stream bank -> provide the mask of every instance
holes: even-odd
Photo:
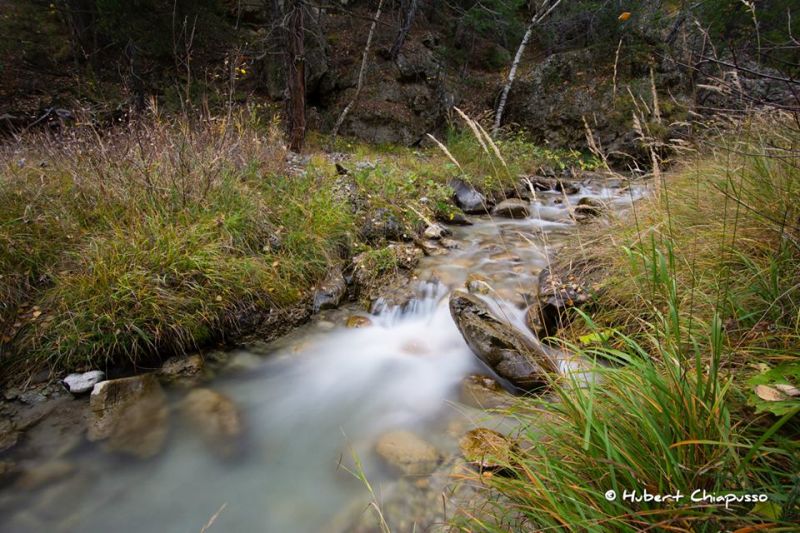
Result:
[[[122,427],[116,437],[123,446],[114,451],[115,432],[94,434],[97,444],[82,438],[86,403],[48,386],[53,399],[39,402],[60,415],[40,417],[11,456],[1,504],[9,526],[21,530],[103,530],[121,521],[133,530],[152,529],[176,531],[200,527],[220,506],[227,504],[217,523],[224,530],[328,531],[333,517],[343,530],[370,529],[371,518],[362,516],[365,487],[337,464],[356,466],[346,459],[355,451],[370,482],[385,489],[386,513],[402,532],[406,525],[439,523],[442,492],[459,469],[468,468],[458,451],[458,441],[470,428],[485,427],[507,433],[510,422],[473,406],[506,399],[499,386],[489,378],[475,377],[489,372],[473,355],[451,317],[448,300],[452,290],[469,284],[506,324],[527,332],[526,315],[536,297],[540,274],[549,264],[549,258],[570,241],[573,208],[585,198],[595,198],[611,206],[623,207],[642,192],[639,186],[624,191],[619,183],[604,184],[596,178],[568,189],[533,190],[508,219],[474,214],[471,226],[448,226],[450,246],[435,245],[442,250],[418,259],[415,271],[371,303],[371,314],[352,304],[321,310],[312,321],[272,343],[254,341],[232,352],[204,353],[205,371],[198,365],[170,362],[175,374],[161,380],[177,382],[163,393],[144,393],[151,402],[146,413],[122,409],[149,429],[142,446],[127,454],[131,433]],[[450,513],[470,498],[468,491],[452,495]],[[144,390],[161,390],[150,380]]]

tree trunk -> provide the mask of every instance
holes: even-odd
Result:
[[[291,0],[287,6],[287,84],[289,101],[288,114],[288,127],[289,149],[297,153],[301,152],[304,144],[306,123],[305,110],[305,71],[304,28],[304,9],[303,0]]]
[[[403,0],[401,5],[403,10],[403,18],[401,26],[394,43],[390,51],[390,58],[393,62],[397,57],[402,47],[413,24],[418,4],[418,0]]]
[[[369,52],[377,22],[380,17],[382,8],[383,0],[379,0],[378,6],[368,34],[367,41],[363,52],[361,65],[360,69],[355,93],[353,97],[343,110],[335,124],[332,133],[332,139],[335,140],[339,130],[344,121],[346,116],[358,98],[363,86],[366,70]]]
[[[557,0],[551,4],[549,0],[545,0],[540,9],[538,14],[534,15],[529,24],[514,58],[507,81],[502,91],[500,100],[495,114],[495,118],[491,135],[496,136],[500,128],[502,117],[512,85],[515,79],[517,70],[523,54],[526,47],[531,38],[534,27],[552,12],[554,8],[560,4],[561,0]]]

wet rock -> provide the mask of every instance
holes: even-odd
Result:
[[[0,420],[0,453],[11,448],[17,444],[20,436],[16,429],[9,420]]]
[[[373,325],[372,321],[370,318],[360,315],[354,315],[347,318],[346,327],[351,329],[369,327]]]
[[[513,399],[496,380],[488,376],[482,375],[471,375],[464,378],[461,383],[460,396],[462,403],[484,409],[491,409],[509,406]]]
[[[189,392],[181,404],[181,412],[192,428],[199,433],[208,447],[221,457],[228,458],[233,456],[239,448],[239,439],[243,430],[243,424],[239,410],[232,400],[226,396],[210,389],[200,387]]]
[[[480,297],[461,291],[454,291],[450,298],[450,312],[460,332],[473,352],[482,361],[500,377],[519,389],[532,390],[544,386],[548,381],[548,373],[557,373],[558,367],[556,363],[535,338],[531,338],[494,314],[486,303]]]
[[[93,389],[95,385],[105,379],[105,373],[98,370],[81,373],[74,373],[66,376],[62,382],[66,389],[71,393],[77,395],[88,393]]]
[[[423,342],[419,340],[415,339],[410,339],[401,344],[401,351],[408,354],[417,356],[426,355],[430,355],[431,352],[429,347]]]
[[[339,270],[331,272],[315,292],[313,302],[313,310],[315,313],[326,309],[333,309],[339,306],[346,292],[347,286],[344,278]]]
[[[463,180],[458,178],[454,178],[449,182],[449,186],[454,190],[454,202],[467,214],[484,214],[488,213],[490,207],[485,196]]]
[[[547,336],[547,331],[545,328],[544,323],[538,303],[530,306],[526,311],[525,318],[525,322],[529,329],[537,335],[540,339]]]
[[[468,432],[459,442],[459,447],[464,458],[472,465],[482,471],[501,471],[509,468],[513,460],[513,456],[516,448],[513,442],[499,432],[485,428],[477,428]]]
[[[259,367],[263,363],[262,358],[255,354],[248,351],[241,351],[236,353],[231,357],[227,367],[228,370],[234,372],[247,372]]]
[[[25,469],[18,478],[15,484],[18,488],[25,490],[34,490],[64,478],[73,473],[75,469],[75,465],[69,462],[61,460],[54,460]]]
[[[435,447],[410,431],[401,430],[387,433],[381,436],[377,442],[375,450],[378,455],[394,470],[403,475],[416,476],[428,475],[433,472],[441,461],[441,456]]]
[[[447,254],[447,249],[442,247],[439,242],[431,240],[425,240],[417,242],[418,244],[426,256],[434,256],[443,255]]]
[[[569,195],[577,194],[580,190],[580,184],[570,181],[562,180],[556,180],[555,190],[564,194]]]
[[[168,411],[165,394],[154,374],[146,374],[127,378],[104,381],[95,385],[90,397],[90,408],[87,438],[91,441],[104,441],[108,449],[142,458],[151,457],[159,453],[163,446],[168,432]]]
[[[493,216],[516,219],[522,219],[527,218],[530,214],[530,207],[529,202],[520,199],[512,198],[501,202],[495,206],[491,213]]]
[[[399,268],[406,270],[412,270],[418,265],[423,256],[423,251],[412,244],[396,244],[390,246],[394,251],[397,262]]]
[[[542,331],[547,336],[553,336],[559,328],[563,326],[568,319],[567,310],[573,307],[579,307],[587,304],[591,299],[590,290],[580,281],[574,273],[568,272],[564,274],[552,273],[550,268],[545,268],[540,272],[538,280],[539,284],[537,298],[542,324]]]
[[[481,294],[485,295],[492,292],[492,288],[489,282],[488,278],[476,273],[469,273],[465,282],[465,286],[469,293],[474,294]]]
[[[593,218],[601,215],[607,208],[606,204],[602,201],[598,199],[590,197],[582,197],[573,211],[573,215],[576,221],[581,222],[586,222]]]
[[[175,356],[165,361],[158,373],[160,377],[164,378],[168,381],[184,380],[197,377],[203,370],[204,366],[203,358],[198,354],[194,354],[187,356]]]
[[[438,224],[431,224],[424,229],[423,236],[425,239],[438,240],[451,234],[451,231],[442,226]]]
[[[453,239],[448,238],[444,238],[440,240],[440,242],[441,246],[449,250],[456,249],[460,248],[460,243],[457,241]]]

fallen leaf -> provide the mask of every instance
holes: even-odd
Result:
[[[32,317],[34,319],[36,319],[43,314],[42,313],[40,310],[35,310],[34,312],[33,310]]]
[[[222,302],[223,299],[221,295],[217,295],[215,298],[215,301],[218,302]]]
[[[786,395],[794,397],[795,396],[800,396],[800,389],[791,385],[785,384],[776,384],[775,387],[777,389],[782,393]]]
[[[626,21],[631,17],[631,13],[629,12],[624,12],[620,14],[618,18],[619,21]]]
[[[785,395],[778,390],[774,388],[764,385],[757,385],[755,389],[756,395],[763,400],[773,402],[781,401],[785,400]]]

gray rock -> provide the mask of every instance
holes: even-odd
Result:
[[[593,218],[601,215],[607,208],[606,204],[601,200],[590,197],[583,197],[578,202],[577,206],[574,208],[573,213],[574,218],[579,222],[586,222]]]
[[[238,351],[230,359],[226,368],[228,371],[237,372],[243,372],[250,371],[260,366],[263,362],[262,358],[255,354],[248,351]]]
[[[410,431],[401,430],[388,432],[380,437],[375,448],[376,452],[392,469],[403,475],[418,476],[430,474],[436,469],[442,458],[435,447]]]
[[[326,309],[333,309],[339,306],[346,292],[347,286],[346,282],[340,271],[331,272],[315,292],[313,302],[313,310],[315,313]]]
[[[540,343],[534,338],[525,334],[506,322],[497,317],[480,297],[459,290],[452,293],[449,301],[451,315],[463,337],[475,355],[499,376],[518,389],[527,390],[535,390],[547,384],[549,374],[555,375],[558,371],[558,364]]]
[[[107,449],[143,458],[151,457],[159,453],[165,442],[168,430],[168,411],[165,394],[154,374],[145,374],[127,378],[104,381],[95,385],[90,397],[90,408],[87,438],[91,441],[105,441]]]
[[[465,214],[484,214],[488,213],[490,207],[485,196],[460,178],[454,178],[450,180],[449,185],[454,191],[454,200],[458,207],[462,209]]]
[[[93,389],[95,385],[105,379],[105,373],[97,370],[81,373],[73,373],[64,378],[62,382],[68,391],[73,394],[78,395],[88,393]]]
[[[0,420],[0,453],[11,448],[17,444],[20,435],[12,423],[8,420]]]
[[[385,208],[380,208],[368,214],[359,231],[361,239],[369,243],[377,243],[384,240],[395,241],[409,240],[412,236],[410,231],[405,228],[397,217]]]
[[[491,213],[493,216],[517,219],[522,219],[527,218],[530,214],[530,205],[528,201],[512,198],[501,202],[495,206]]]

